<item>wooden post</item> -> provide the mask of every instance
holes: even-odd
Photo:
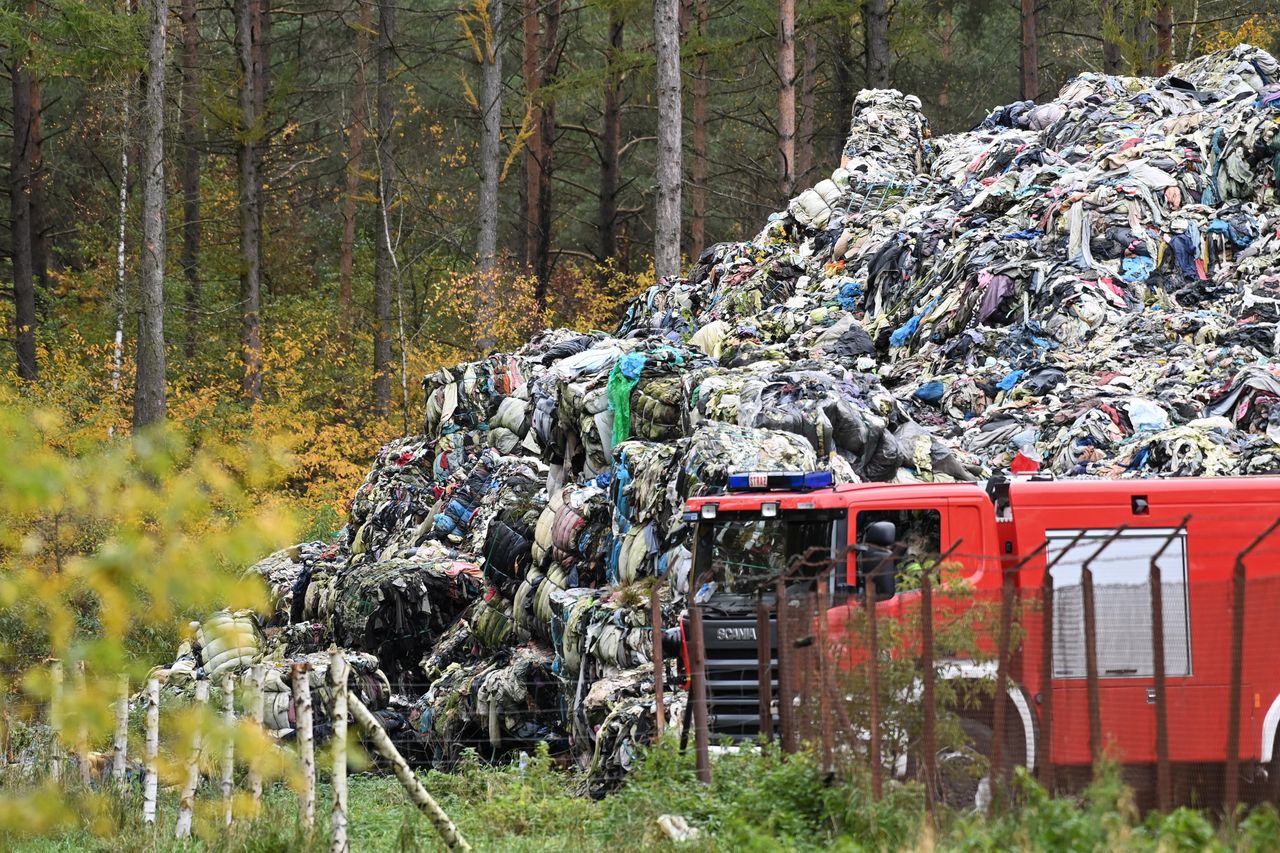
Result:
[[[199,762],[203,748],[203,719],[197,719],[192,736],[191,745],[186,766],[186,777],[180,797],[179,808],[175,830],[175,838],[181,839],[190,838],[194,807],[194,799],[200,778]],[[209,693],[209,681],[200,677],[196,682],[195,703],[197,712],[207,704]]]
[[[790,678],[791,670],[794,659],[794,650],[791,645],[788,615],[789,611],[785,579],[779,578],[776,583],[777,678],[778,682],[779,734],[781,747],[784,752],[791,752],[794,748],[794,709]]]
[[[265,699],[264,685],[265,679],[265,666],[261,664],[252,666],[249,672],[247,688],[248,717],[252,724],[261,726],[263,718]],[[255,817],[259,811],[263,789],[262,775],[258,756],[250,756],[248,761],[247,782],[250,790],[252,810]]]
[[[830,772],[833,768],[834,750],[834,735],[830,694],[826,688],[829,668],[828,647],[828,614],[831,608],[829,583],[831,575],[829,571],[819,577],[817,597],[817,660],[818,666],[817,687],[819,694],[819,702],[822,758],[824,771]]]
[[[774,735],[774,727],[772,710],[773,653],[771,639],[769,612],[761,593],[757,596],[756,629],[758,663],[757,667],[759,714],[759,732],[766,742],[772,742]]]
[[[89,758],[89,738],[87,721],[82,709],[87,699],[87,690],[86,667],[85,661],[81,660],[77,662],[76,682],[77,694],[77,738],[76,745],[79,761],[79,773],[81,784],[86,788],[90,786],[92,769]]]
[[[879,691],[877,617],[877,599],[875,578],[870,574],[863,579],[865,609],[868,635],[867,668],[867,679],[869,699],[869,766],[871,777],[872,801],[879,802],[882,796],[880,727],[879,722]],[[892,556],[882,559],[873,574],[877,575],[890,569]]]
[[[1280,526],[1279,517],[1237,556],[1233,571],[1232,652],[1231,662],[1227,753],[1224,774],[1224,813],[1229,825],[1234,825],[1236,806],[1238,801],[1241,698],[1243,674],[1243,644],[1246,580],[1245,558]]]
[[[1083,563],[1081,569],[1081,587],[1085,641],[1090,750],[1095,773],[1101,761],[1103,747],[1100,708],[1100,696],[1097,654],[1096,617],[1096,605],[1091,564],[1127,529],[1127,525],[1120,525]]]
[[[650,601],[650,617],[652,637],[652,655],[654,670],[655,725],[656,737],[660,739],[664,733],[666,720],[665,719],[664,693],[666,670],[663,649],[663,624],[659,588],[655,585],[651,592]]]
[[[291,670],[291,682],[293,703],[296,711],[297,737],[303,779],[302,804],[302,824],[308,837],[313,832],[315,820],[316,789],[312,702],[309,673],[310,667],[306,662],[293,663]]]
[[[691,694],[689,699],[693,704],[696,770],[699,781],[708,785],[712,782],[709,755],[709,739],[704,638],[701,611],[699,604],[691,602],[689,609],[690,636]]]
[[[227,739],[223,752],[221,770],[221,790],[224,808],[224,824],[229,827],[233,821],[233,805],[235,754],[235,742],[234,738],[235,716],[234,700],[235,696],[235,679],[233,674],[229,673],[224,676],[222,687],[222,709]]]
[[[1003,788],[1003,750],[1007,728],[1008,674],[1014,602],[1014,573],[1002,570],[1000,630],[997,645],[997,672],[993,711],[993,730],[991,763],[988,775],[991,792],[988,810],[992,816],[999,805],[1000,793]]]
[[[157,675],[151,675],[146,684],[145,747],[145,769],[143,815],[145,824],[154,826],[156,814],[158,737],[159,707],[159,681]]]
[[[333,795],[331,853],[348,853],[347,827],[347,728],[348,706],[347,679],[348,665],[342,652],[331,645],[330,654],[329,682],[333,696],[331,713],[332,729],[332,789]]]
[[[920,660],[922,688],[921,697],[923,716],[921,746],[921,760],[924,776],[925,812],[930,824],[934,819],[937,748],[936,750],[936,720],[934,654],[934,639],[932,566],[926,566],[920,577],[921,654]]]
[[[119,678],[118,697],[116,704],[116,722],[113,742],[114,752],[113,756],[112,775],[114,784],[119,787],[124,787],[127,764],[129,693],[129,679],[127,674],[121,674]]]
[[[1176,541],[1193,516],[1187,515],[1151,558],[1149,566],[1149,580],[1151,599],[1153,671],[1155,702],[1156,751],[1156,783],[1157,807],[1161,813],[1168,813],[1172,807],[1171,777],[1168,746],[1166,691],[1166,667],[1164,641],[1162,572],[1158,564],[1165,551]]]
[[[1051,571],[1074,547],[1083,537],[1086,531],[1081,530],[1060,553],[1047,563],[1044,572],[1041,591],[1042,645],[1040,697],[1042,710],[1041,736],[1039,745],[1041,752],[1037,762],[1041,785],[1052,793],[1054,786],[1054,769],[1052,761],[1053,699],[1052,681],[1053,671],[1054,623],[1054,582]],[[1048,549],[1048,540],[1041,548]]]
[[[63,758],[61,739],[63,719],[63,670],[61,661],[54,658],[51,662],[51,697],[49,713],[49,720],[52,737],[49,761],[49,775],[53,782],[61,783]]]

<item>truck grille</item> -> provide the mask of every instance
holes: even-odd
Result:
[[[758,661],[757,624],[755,619],[712,618],[703,616],[709,724],[712,741],[728,738],[738,741],[755,739],[760,733],[759,697],[760,691]],[[773,732],[777,732],[776,701],[778,694],[775,622],[769,622],[771,658],[771,676],[773,703]]]

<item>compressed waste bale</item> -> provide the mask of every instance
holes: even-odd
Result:
[[[195,639],[204,676],[219,684],[224,674],[241,670],[259,659],[262,653],[263,636],[252,611],[236,611],[223,610],[200,623]]]

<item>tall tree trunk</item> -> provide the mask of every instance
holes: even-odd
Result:
[[[1119,39],[1121,35],[1119,13],[1119,0],[1100,0],[1099,5],[1102,29],[1104,73],[1112,75],[1120,73],[1122,60],[1122,51]]]
[[[600,261],[602,265],[615,258],[617,251],[617,226],[621,124],[620,74],[615,67],[624,42],[624,20],[619,10],[611,6],[609,14],[609,45],[605,53],[606,74],[604,84],[601,138],[601,178],[599,219]]]
[[[888,88],[891,84],[891,60],[889,42],[889,21],[888,0],[864,0],[862,6],[866,76],[866,80],[868,88]]]
[[[488,0],[488,20],[484,29],[482,68],[483,72],[482,129],[480,152],[481,183],[479,196],[480,212],[477,245],[477,260],[480,277],[476,316],[478,336],[477,349],[486,354],[498,345],[493,329],[497,311],[497,290],[498,286],[496,262],[498,231],[498,198],[501,158],[502,47],[500,40],[504,0]]]
[[[168,12],[168,0],[149,0],[150,30],[143,111],[142,154],[142,252],[140,270],[140,310],[133,424],[136,430],[164,419],[166,406],[166,379],[164,323],[164,286],[166,243],[166,194],[164,148],[164,98]]]
[[[1151,37],[1154,21],[1148,13],[1153,10],[1146,4],[1142,4],[1139,9],[1135,10],[1133,26],[1134,46],[1132,72],[1139,76],[1148,75],[1153,67],[1155,58],[1153,54]]]
[[[837,123],[846,132],[852,117],[852,110],[856,95],[855,78],[855,58],[852,25],[852,17],[838,17],[838,26],[836,40],[835,76],[837,105]]]
[[[795,153],[796,107],[795,80],[796,75],[795,52],[795,0],[778,0],[779,25],[777,51],[777,62],[779,79],[778,102],[778,172],[780,193],[783,199],[788,199],[793,195],[795,184]]]
[[[369,0],[359,0],[359,16],[356,32],[356,65],[351,124],[348,129],[348,156],[345,174],[346,181],[343,205],[343,229],[339,258],[339,304],[343,328],[349,328],[352,318],[352,282],[357,216],[357,198],[360,180],[359,172],[366,130],[367,113],[366,68],[368,57],[368,35],[371,24]]]
[[[11,154],[10,183],[9,191],[10,199],[15,311],[15,343],[18,374],[23,380],[34,380],[38,378],[35,341],[36,319],[35,286],[33,272],[31,212],[32,138],[30,73],[25,66],[26,55],[16,59],[11,75],[13,99],[13,144]]]
[[[1164,75],[1168,73],[1172,65],[1173,51],[1173,27],[1172,0],[1157,0],[1156,7],[1156,21],[1157,43],[1155,70],[1156,75]]]
[[[390,203],[390,187],[395,169],[394,154],[393,104],[391,82],[395,28],[395,0],[379,0],[379,18],[377,64],[377,111],[380,211],[379,226],[375,254],[373,349],[373,391],[375,416],[385,418],[389,413],[391,370],[391,336],[392,326],[391,305],[393,269],[389,241],[389,227],[385,220]]]
[[[260,117],[257,111],[259,85],[256,79],[259,72],[255,62],[254,42],[259,36],[254,27],[261,19],[256,7],[261,0],[235,0],[236,34],[237,52],[241,75],[239,96],[240,122],[237,156],[238,161],[241,268],[240,272],[242,313],[241,343],[244,368],[242,391],[244,398],[251,403],[261,400],[262,386],[261,300],[260,211],[260,181],[258,173],[257,141],[261,133]]]
[[[804,55],[801,75],[800,114],[796,153],[795,181],[797,186],[805,186],[814,161],[814,141],[816,122],[816,98],[818,55],[817,36],[810,32],[804,39]]]
[[[115,313],[115,326],[111,380],[113,394],[120,391],[123,357],[123,344],[127,303],[126,280],[126,247],[130,162],[131,128],[130,124],[131,106],[136,91],[131,79],[125,86],[121,103],[121,162],[118,198],[116,277],[113,298]],[[133,0],[126,0],[126,14],[133,15]],[[110,434],[114,435],[114,425],[108,429]]]
[[[655,273],[658,279],[678,276],[680,271],[682,151],[682,121],[678,10],[678,0],[654,0],[654,19],[658,116],[656,171],[657,196],[655,208]]]
[[[709,0],[694,0],[699,48],[697,52],[692,90],[693,99],[692,112],[692,135],[690,252],[693,259],[699,258],[706,244],[705,236],[707,205],[707,54],[705,46],[709,25]]]
[[[532,270],[536,254],[537,236],[536,232],[537,210],[542,176],[540,159],[542,123],[539,91],[541,84],[538,37],[540,29],[539,0],[523,0],[522,17],[522,71],[525,83],[528,129],[523,158],[524,172],[522,225],[520,247],[520,261],[527,269]]]
[[[945,111],[950,105],[950,95],[952,48],[955,28],[952,8],[948,7],[942,10],[941,50],[942,66],[942,75],[941,86],[938,97],[938,105],[940,109]]]
[[[187,312],[184,349],[188,359],[195,355],[197,344],[197,320],[202,298],[198,263],[201,231],[200,218],[200,175],[201,165],[200,138],[200,114],[198,84],[198,47],[199,37],[197,0],[182,0],[181,19],[183,24],[181,106],[182,169],[181,180],[183,200],[182,247],[182,266],[186,283],[185,301]]]
[[[1021,0],[1021,97],[1025,100],[1035,100],[1039,94],[1038,55],[1037,0]]]
[[[541,98],[541,90],[556,80],[560,56],[559,31],[562,0],[546,0],[542,53],[542,73],[540,89],[541,110],[540,114],[541,128],[538,135],[540,174],[536,210],[536,239],[533,267],[537,282],[535,295],[538,306],[545,307],[551,272],[552,192],[552,179],[554,168],[554,149],[556,130],[554,100]]]
[[[30,179],[30,224],[33,278],[36,286],[40,291],[47,292],[49,256],[47,231],[48,219],[46,212],[45,179],[43,164],[42,99],[40,83],[31,75],[27,75],[30,94],[29,115]],[[34,0],[29,0],[28,13],[34,22],[40,12]]]

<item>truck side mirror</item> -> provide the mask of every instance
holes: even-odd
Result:
[[[896,525],[890,521],[877,521],[868,525],[863,532],[864,543],[886,549],[891,548],[896,542]]]

